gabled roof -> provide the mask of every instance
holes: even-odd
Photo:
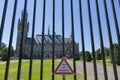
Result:
[[[48,43],[52,44],[53,40],[51,39],[53,39],[53,35],[44,35],[44,44]],[[34,44],[41,44],[42,42],[42,35],[36,35],[34,38]],[[55,35],[55,44],[62,44],[62,39],[61,35]],[[28,37],[26,42],[27,44],[31,44],[32,40],[33,39]],[[66,38],[65,41],[65,43],[69,43],[67,42],[71,40],[68,40],[71,38]],[[66,40],[67,40],[67,41],[66,42]]]
[[[65,38],[65,43],[71,43],[72,41],[72,39],[70,38]]]
[[[28,37],[26,41],[26,44],[31,44],[32,40],[32,38]],[[34,37],[33,43],[36,44],[36,41]]]

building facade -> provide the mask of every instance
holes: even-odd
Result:
[[[31,48],[31,44],[32,38],[28,37],[29,25],[29,23],[27,19],[28,15],[26,12],[25,21],[24,33],[23,38],[23,44],[22,49],[23,57],[29,58],[30,56]],[[52,43],[53,43],[52,41],[53,35],[50,34],[50,30],[48,28],[48,34],[44,36],[44,58],[52,58]],[[34,37],[33,56],[34,59],[39,58],[41,58],[41,51],[42,39],[42,35],[37,35]],[[55,57],[57,58],[61,58],[63,53],[62,52],[62,36],[60,35],[55,35]],[[23,13],[22,11],[21,17],[22,18],[18,20],[18,29],[17,36],[16,51],[16,56],[19,56],[20,48],[20,46],[21,42],[20,44],[21,37],[22,25],[23,17]],[[71,34],[69,38],[65,38],[65,46],[64,44],[65,48],[65,53],[66,57],[72,58],[73,53],[72,52],[72,48],[73,50],[72,45],[72,36]],[[75,42],[75,53],[79,53],[79,44]]]

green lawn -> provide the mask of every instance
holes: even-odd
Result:
[[[52,61],[50,60],[45,60],[44,63],[43,76],[43,80],[52,80],[51,77],[52,73],[51,75],[52,65]],[[38,60],[34,60],[33,63],[32,78],[32,80],[39,80],[40,76],[39,77],[40,73],[40,61]],[[29,66],[29,61],[23,61],[22,63],[21,76],[21,80],[28,80]],[[18,63],[17,62],[15,63],[11,63],[10,66],[9,75],[9,79],[7,80],[16,80],[17,72],[17,67]],[[3,80],[4,79],[5,65],[5,64],[1,65],[0,66],[0,80]],[[73,77],[73,75],[67,75],[66,78],[66,80],[74,80]],[[60,75],[55,75],[55,80],[62,80],[62,76]],[[79,74],[77,74],[77,80],[83,80],[83,76]],[[58,65],[58,62],[55,62],[56,66]]]
[[[111,60],[112,59],[108,58],[106,60],[106,65],[109,66],[113,66],[112,62],[111,64]],[[96,60],[96,63],[99,65],[103,65],[103,61],[101,60]],[[120,65],[115,65],[119,68],[120,68]],[[89,63],[93,63],[93,59],[91,62],[86,62]],[[83,60],[80,60],[78,61],[83,62]]]

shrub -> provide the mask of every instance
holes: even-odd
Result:
[[[120,54],[117,54],[116,59],[116,64],[120,65]]]
[[[86,61],[89,62],[93,59],[92,58],[90,52],[86,52]]]
[[[3,61],[6,61],[7,58],[7,54],[5,53],[3,53],[1,57],[2,62]]]
[[[77,52],[75,55],[75,60],[80,60],[80,56]]]
[[[0,56],[2,61],[6,61],[8,50],[8,48],[3,48],[0,52]]]
[[[101,53],[96,53],[97,60],[101,60],[102,58]]]
[[[28,59],[28,58],[27,54],[25,54],[21,57],[23,57],[23,59]]]

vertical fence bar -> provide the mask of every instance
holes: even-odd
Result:
[[[81,32],[81,39],[82,47],[83,59],[83,63],[84,75],[84,80],[87,80],[87,74],[86,70],[87,72],[86,65],[86,60],[85,53],[85,49],[84,36],[83,23],[82,8],[82,0],[79,0],[79,8],[80,16],[80,20]]]
[[[35,26],[36,13],[36,4],[37,0],[34,0],[33,15],[33,19],[32,28],[32,37],[31,46],[30,59],[29,72],[29,80],[31,80],[32,76],[32,64],[33,60],[32,62],[33,57],[33,53],[34,43],[34,38]]]
[[[54,71],[54,69],[55,65],[54,67],[55,63],[54,65],[55,60],[54,62],[55,50],[55,0],[53,0],[53,37],[52,50],[52,80],[54,80],[54,73],[53,75]]]
[[[5,71],[4,80],[8,80],[8,75],[9,69],[10,59],[12,46],[13,37],[14,29],[15,19],[16,15],[17,3],[18,0],[15,0],[14,5],[13,15],[12,20],[11,28],[10,37],[8,49],[8,53],[7,58],[6,67]]]
[[[97,17],[99,30],[100,41],[101,51],[102,58],[103,62],[104,76],[105,80],[108,80],[107,70],[106,66],[106,62],[104,49],[104,45],[102,33],[102,28],[100,16],[99,8],[98,4],[98,0],[94,0],[96,1],[96,7]]]
[[[110,0],[111,2],[113,14],[114,22],[115,23],[116,33],[118,41],[119,51],[120,52],[120,36],[119,27],[117,19],[117,17],[115,9],[115,5],[113,0]],[[120,53],[119,53],[119,54],[120,54]]]
[[[18,67],[17,76],[17,80],[20,80],[21,68],[22,64],[22,60],[23,48],[23,42],[24,32],[25,22],[25,18],[27,6],[27,0],[25,0],[24,5],[24,11],[22,25],[22,32],[21,36],[20,45],[19,58]]]
[[[62,43],[63,53],[63,57],[65,57],[65,51],[64,44],[65,46],[64,37],[64,0],[62,0],[62,37],[63,45]]]
[[[62,41],[62,47],[63,57],[65,57],[65,47],[64,34],[64,0],[62,0],[62,39],[63,43]],[[63,75],[63,80],[65,80],[65,75]]]
[[[90,6],[91,8],[90,4],[90,0],[87,0],[88,7],[88,11],[89,21],[90,32],[91,40],[91,44],[93,57],[93,62],[94,70],[94,74],[95,80],[98,80],[97,70],[96,61],[96,56],[95,52],[94,39],[93,30],[92,17],[91,13],[92,15],[91,10]]]
[[[42,22],[43,20],[42,25],[42,40],[41,53],[41,63],[40,76],[40,80],[43,80],[43,65],[44,53],[44,37],[45,25],[45,12],[46,4],[46,0],[42,0],[44,1],[43,4],[43,18]]]
[[[0,48],[1,50],[2,40],[3,32],[5,20],[7,10],[8,0],[5,0],[3,12],[2,17],[0,30]]]
[[[109,19],[107,7],[106,1],[104,0],[104,9],[106,20],[108,33],[109,39],[110,48],[112,60],[113,66],[114,76],[115,80],[118,80],[117,70],[116,67],[115,56],[113,48],[113,44],[111,32]]]
[[[74,32],[74,17],[73,13],[74,15],[73,10],[73,0],[71,0],[71,23],[72,35],[72,43],[73,51],[72,49],[73,59],[73,66],[75,75],[74,76],[74,80],[76,80],[76,68],[75,55],[75,45]]]

